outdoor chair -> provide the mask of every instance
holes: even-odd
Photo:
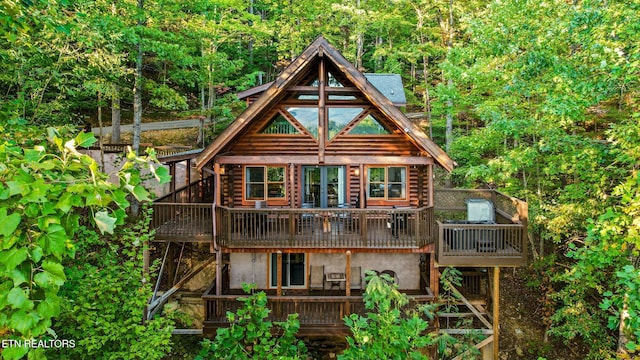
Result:
[[[362,289],[362,278],[361,269],[360,265],[355,267],[351,267],[351,274],[350,283],[351,289]]]
[[[324,266],[317,266],[311,265],[309,273],[309,291],[318,290],[322,290],[324,295],[325,285]]]

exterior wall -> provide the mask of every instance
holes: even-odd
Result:
[[[420,285],[420,277],[419,264],[420,254],[384,253],[353,253],[351,257],[351,266],[354,267],[360,266],[363,278],[367,270],[377,270],[375,271],[391,270],[396,273],[400,289],[408,290],[419,289]],[[346,254],[328,254],[318,253],[316,254],[310,254],[309,259],[310,265],[325,265],[325,273],[336,272],[345,272],[345,268]]]
[[[370,269],[379,271],[391,270],[396,273],[400,289],[409,290],[419,289],[420,280],[419,265],[419,254],[381,253],[353,253],[351,259],[351,267],[360,266],[364,278],[366,270]],[[254,283],[261,289],[267,288],[267,284],[269,267],[268,263],[270,253],[230,253],[230,289],[240,289],[242,283]],[[312,253],[307,255],[307,268],[311,265],[325,266],[325,273],[338,272],[345,272],[346,254]]]
[[[230,288],[240,290],[242,283],[255,283],[258,288],[262,289],[266,288],[268,275],[267,269],[268,265],[269,254],[265,253],[230,253],[230,270],[229,274],[230,280]]]

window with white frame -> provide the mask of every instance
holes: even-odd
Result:
[[[286,196],[284,179],[285,179],[285,166],[245,166],[245,200],[284,200]]]
[[[373,166],[368,168],[367,179],[367,195],[369,199],[390,200],[405,200],[407,197],[406,190],[407,186],[406,176],[407,172],[407,168],[403,166],[383,166],[377,167]]]

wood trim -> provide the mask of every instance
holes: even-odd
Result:
[[[433,164],[434,159],[430,157],[418,156],[403,157],[401,156],[338,156],[326,155],[323,165],[347,165],[356,164],[379,165],[397,164],[398,166],[407,165],[424,165]],[[318,161],[318,156],[311,155],[303,156],[286,155],[282,156],[270,156],[266,158],[263,156],[242,156],[223,155],[215,157],[218,164],[249,164],[260,165],[283,164],[320,165]]]
[[[255,201],[267,201],[267,205],[276,206],[286,206],[289,204],[288,179],[289,165],[279,163],[271,162],[268,164],[245,164],[240,167],[242,173],[241,178],[241,184],[242,190],[241,194],[242,206],[248,206],[255,205]],[[252,200],[246,198],[246,167],[261,167],[265,168],[272,167],[276,167],[283,168],[285,173],[283,183],[285,187],[284,191],[285,199],[268,199],[268,184],[267,173],[265,170],[265,176],[264,181],[265,185],[265,198]]]

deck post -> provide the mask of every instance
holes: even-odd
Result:
[[[351,251],[347,250],[345,256],[346,254],[346,258],[345,279],[345,285],[346,297],[351,296],[351,282],[350,284],[351,276]]]
[[[493,360],[499,360],[499,298],[499,282],[500,268],[496,266],[493,272],[493,335],[494,339],[493,344]]]
[[[428,206],[434,206],[434,193],[433,174],[433,169],[434,165],[432,164],[428,164],[428,176]]]
[[[277,284],[277,288],[276,293],[278,297],[282,296],[282,251],[278,249],[277,254],[277,280],[276,278]]]
[[[435,261],[435,253],[430,253],[429,256],[429,263],[430,269],[429,273],[430,277],[429,281],[430,283],[429,285],[434,295],[437,299],[439,295],[439,277],[440,279],[439,269]]]
[[[186,163],[185,174],[186,182],[186,186],[189,186],[190,186],[191,182],[191,160],[187,158]],[[192,202],[191,188],[189,187],[188,192],[187,194],[188,198],[187,202],[190,203]]]
[[[222,252],[220,248],[219,247],[216,251],[216,295],[222,295]]]

